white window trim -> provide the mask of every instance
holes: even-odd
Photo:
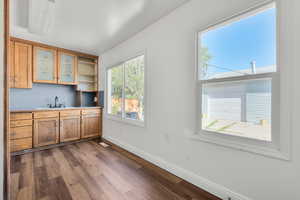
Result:
[[[267,2],[253,7],[230,17],[208,26],[196,32],[195,42],[196,48],[195,56],[196,60],[195,75],[196,89],[195,93],[197,97],[196,106],[196,124],[195,133],[190,135],[191,139],[215,144],[261,155],[284,160],[291,160],[290,134],[291,104],[291,94],[289,90],[292,81],[290,75],[291,73],[288,67],[280,67],[289,63],[289,62],[285,55],[283,58],[283,52],[284,40],[281,33],[283,28],[281,18],[280,1],[267,1]],[[269,7],[273,6],[276,2],[277,18],[277,31],[276,35],[277,39],[277,72],[273,73],[259,74],[253,76],[260,77],[272,77],[272,81],[276,83],[272,83],[272,142],[267,142],[246,138],[221,134],[216,132],[210,132],[202,129],[201,124],[201,118],[200,114],[202,105],[200,92],[202,94],[201,88],[202,86],[200,82],[206,82],[199,80],[199,65],[198,50],[199,34],[204,32],[226,24],[254,14]],[[222,80],[246,80],[250,77],[242,76],[244,77],[237,77],[225,78]],[[279,99],[274,102],[274,95]],[[275,129],[277,130],[277,134],[273,134]],[[210,80],[205,81],[210,83]]]
[[[133,56],[129,56],[116,63],[105,68],[105,103],[104,101],[105,109],[105,113],[104,115],[105,119],[134,126],[139,127],[145,128],[146,127],[147,117],[147,76],[147,57],[146,50],[133,54]],[[123,116],[119,116],[113,115],[108,113],[108,105],[107,107],[108,101],[108,79],[107,81],[108,74],[108,70],[123,64],[128,61],[135,58],[139,57],[140,56],[144,56],[144,121],[129,119],[124,117],[124,113],[122,112],[122,115]],[[122,106],[126,105],[124,103],[125,99],[123,97],[122,102],[123,100]],[[123,92],[122,96],[124,96],[124,88],[123,89],[122,92]],[[123,77],[123,81],[125,82],[125,77]],[[123,82],[123,87],[126,86]],[[125,73],[123,73],[123,76],[125,76]],[[123,107],[122,111],[125,109]]]

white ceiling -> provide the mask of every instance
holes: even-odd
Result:
[[[46,34],[35,34],[29,33],[28,24],[35,24],[43,17],[36,17],[36,4],[41,1],[49,1],[47,0],[11,0],[11,35],[22,38],[55,45],[62,47],[94,54],[99,54],[111,48],[135,34],[189,0],[56,0],[53,10],[50,14],[44,10],[40,12],[40,16],[45,15],[52,16],[50,25]],[[49,18],[47,21],[42,23],[49,23]]]

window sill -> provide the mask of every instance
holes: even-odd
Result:
[[[211,137],[209,135],[201,133],[195,133],[188,135],[189,139],[194,140],[202,141],[203,142],[210,143],[218,145],[235,149],[256,154],[278,159],[286,161],[290,161],[291,160],[290,155],[289,153],[281,151],[280,149],[277,149],[269,147],[264,147],[260,145],[248,144],[244,142],[240,142],[234,141],[227,139]]]
[[[119,117],[107,114],[104,115],[105,119],[115,121],[120,123],[124,123],[125,124],[134,126],[138,127],[145,128],[145,124],[144,120],[143,122],[135,120],[127,119],[123,119]]]

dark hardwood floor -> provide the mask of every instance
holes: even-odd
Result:
[[[79,143],[42,151],[12,157],[11,162],[11,200],[174,200],[212,200],[219,199],[171,174],[161,173],[153,168],[142,165],[124,156],[110,147],[104,148],[93,141],[87,142]]]

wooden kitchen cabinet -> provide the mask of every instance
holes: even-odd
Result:
[[[78,63],[78,80],[77,89],[78,91],[89,92],[96,92],[98,89],[98,64],[96,60],[94,59],[88,59],[80,57],[79,56]]]
[[[86,111],[83,110],[83,113],[81,117],[81,138],[85,138],[101,136],[102,129],[101,118],[101,113],[97,113],[98,111],[96,110],[90,110],[90,113],[88,114],[84,114]],[[93,112],[94,111],[94,114],[89,114],[92,113]]]
[[[58,115],[58,112],[54,112],[48,111],[50,112],[40,112],[34,113],[34,147],[39,147],[59,143],[59,117],[39,118],[42,116],[47,116],[47,113],[49,113],[48,117],[49,116],[53,116]]]
[[[77,83],[77,56],[72,54],[60,51],[58,53],[58,84],[69,85],[76,85]]]
[[[61,51],[57,51],[53,49],[34,46],[33,57],[33,82],[40,83],[50,83],[54,84],[73,85],[77,85],[77,56],[73,54]]]
[[[32,45],[22,43],[18,42],[10,41],[10,46],[9,44],[10,49],[9,74],[9,83],[11,88],[32,88]]]
[[[49,118],[47,119],[35,119],[34,122],[34,147],[47,146],[45,145],[56,144],[59,142],[59,119],[57,118]]]
[[[45,44],[13,37],[10,37],[9,52],[9,84],[11,88],[32,88],[32,83],[45,83],[52,84],[73,85],[77,85],[76,90],[84,92],[98,92],[98,56],[91,55]]]
[[[33,134],[32,125],[32,113],[12,113],[10,116],[10,151],[13,152],[30,149],[32,148],[32,138]]]
[[[57,52],[55,49],[47,48],[37,46],[33,46],[33,82],[38,83],[51,83],[56,84],[58,79],[57,74]]]
[[[81,122],[80,115],[80,110],[76,110],[72,111],[61,111],[60,114],[60,142],[66,142],[70,141],[79,140],[80,138],[80,120]]]
[[[14,88],[15,84],[14,86],[15,80],[14,64],[15,60],[14,62],[14,43],[15,42],[11,41],[9,43],[9,66],[8,64],[9,68],[9,86],[10,88]]]
[[[98,107],[99,108],[79,108],[71,109],[37,110],[19,111],[21,112],[15,111],[10,113],[10,142],[11,152],[19,153],[19,151],[46,146],[49,148],[55,144],[74,141],[88,138],[92,139],[101,137],[102,133],[102,108]]]

